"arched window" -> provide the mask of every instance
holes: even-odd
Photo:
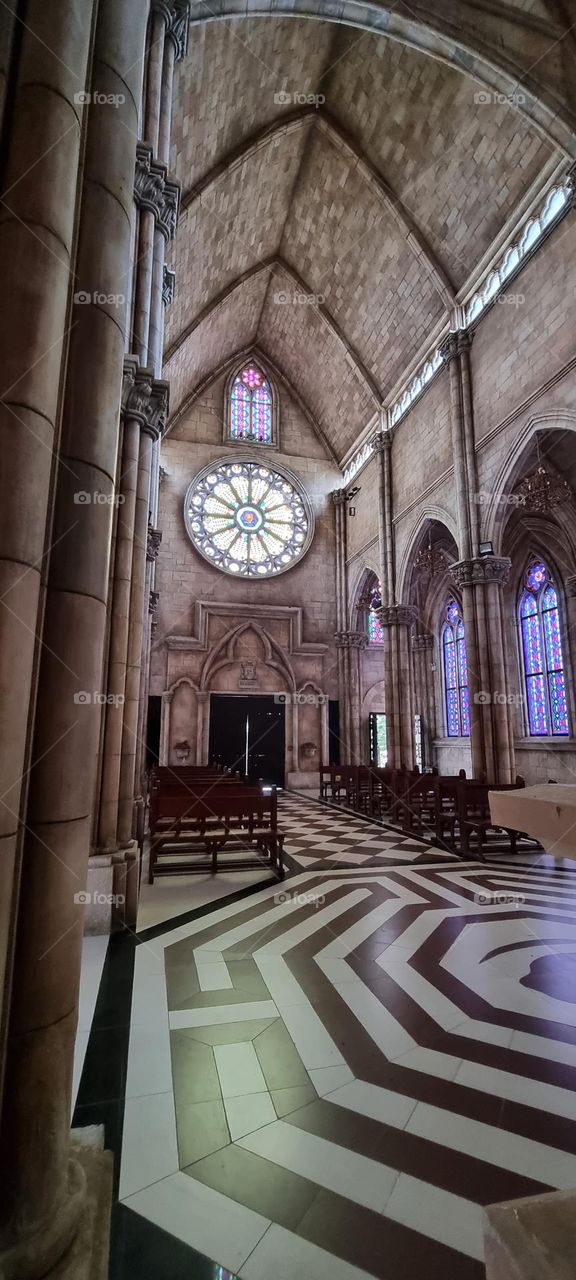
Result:
[[[442,630],[443,669],[446,709],[447,733],[449,737],[470,736],[470,724],[467,661],[465,633],[460,607],[455,599],[449,599],[445,611],[445,619]]]
[[[382,624],[376,610],[380,608],[382,603],[380,582],[375,581],[369,591],[369,595],[367,625],[369,644],[383,644],[384,637]]]
[[[263,444],[271,444],[273,440],[273,397],[271,385],[257,364],[250,362],[241,369],[233,379],[229,392],[228,415],[228,437],[232,440]]]
[[[533,736],[569,735],[569,723],[557,592],[546,564],[535,560],[526,571],[519,607],[519,616],[529,732]]]

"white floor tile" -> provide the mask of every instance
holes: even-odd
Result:
[[[284,1005],[282,1016],[287,1029],[307,1070],[338,1065],[346,1065],[345,1060],[314,1010],[309,1004]]]
[[[367,1273],[338,1258],[315,1245],[279,1226],[272,1225],[240,1271],[241,1280],[290,1280],[358,1280],[371,1280]]]
[[[403,1129],[407,1124],[417,1104],[416,1100],[360,1080],[355,1080],[333,1091],[330,1096],[330,1102],[340,1105],[384,1124]]]
[[[172,1075],[169,1039],[165,1027],[133,1026],[131,1030],[128,1059],[126,1093],[127,1098],[156,1093],[169,1092],[172,1088]]]
[[[182,1173],[178,1172],[126,1200],[128,1206],[164,1230],[232,1272],[238,1272],[243,1262],[250,1256],[270,1224],[269,1220]]]
[[[400,1174],[386,1208],[385,1216],[413,1230],[421,1233],[472,1258],[481,1260],[483,1256],[483,1210],[480,1206],[405,1174]]]
[[[123,1199],[178,1170],[179,1165],[174,1110],[174,1100],[171,1093],[166,1093],[127,1098],[125,1109],[122,1158],[119,1197]]]
[[[184,1029],[188,1027],[207,1026],[266,1018],[279,1016],[275,1003],[269,1000],[211,1006],[203,1008],[172,1011],[169,1016],[170,1029]]]
[[[239,1145],[330,1190],[377,1212],[383,1212],[398,1176],[397,1171],[377,1162],[282,1121],[278,1121],[240,1140]]]
[[[200,988],[201,991],[214,991],[227,989],[231,989],[233,985],[226,963],[223,961],[203,962],[198,962],[196,966]]]
[[[263,1092],[224,1098],[224,1103],[231,1139],[235,1141],[277,1119],[275,1110],[269,1092]]]
[[[309,1075],[319,1096],[324,1096],[328,1094],[349,1082],[354,1080],[353,1073],[347,1065],[310,1070]]]
[[[225,1099],[242,1095],[263,1093],[267,1091],[267,1085],[256,1052],[251,1042],[242,1042],[214,1046],[214,1053],[222,1094]]]

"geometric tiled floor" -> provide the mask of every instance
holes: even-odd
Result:
[[[368,1275],[390,1280],[481,1280],[483,1204],[576,1184],[576,879],[567,872],[428,862],[389,868],[361,865],[307,870],[137,946],[120,1189],[122,1203],[216,1263],[214,1275],[232,1273],[251,1280],[359,1280]],[[337,814],[342,840],[352,847],[355,822]],[[310,839],[310,823],[303,800],[301,825]]]
[[[394,866],[403,863],[450,861],[456,856],[445,851],[431,849],[429,845],[417,839],[356,817],[333,807],[285,793],[279,796],[279,825],[286,834],[285,849],[298,865],[306,868],[318,865],[326,867],[344,865]]]

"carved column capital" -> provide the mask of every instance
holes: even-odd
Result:
[[[175,232],[179,209],[180,185],[175,179],[169,178],[166,166],[153,158],[152,147],[145,143],[138,143],[136,150],[136,163],[134,185],[135,200],[139,208],[148,210],[153,213],[157,226],[167,240],[172,238]]]
[[[143,430],[155,440],[161,436],[165,426],[168,412],[169,396],[168,383],[154,378],[150,371],[140,369],[133,357],[126,357],[124,364],[124,373],[122,393],[122,410],[125,417],[138,420]]]
[[[504,557],[487,556],[456,562],[450,566],[450,574],[456,587],[460,589],[464,587],[494,583],[501,587],[507,582],[511,567],[511,559]]]
[[[368,638],[365,633],[353,631],[341,631],[336,633],[334,637],[336,647],[344,649],[363,649],[367,646]]]
[[[171,304],[174,298],[175,286],[175,271],[165,264],[163,271],[163,283],[162,296],[164,305],[167,306]]]
[[[201,704],[205,704],[209,702],[210,696],[210,691],[198,691],[196,695],[197,702]]]
[[[424,652],[431,651],[434,647],[434,636],[428,633],[421,633],[412,637],[412,650],[418,652]]]
[[[337,507],[345,505],[347,500],[347,490],[344,488],[333,490],[331,496],[333,504]]]
[[[387,431],[378,431],[371,440],[371,445],[374,452],[381,454],[389,451],[391,447],[392,439],[391,433]]]
[[[440,347],[440,354],[445,364],[448,364],[463,352],[469,350],[471,346],[473,338],[473,332],[468,329],[460,329],[449,333],[449,334]]]
[[[152,0],[152,12],[160,14],[164,19],[166,25],[165,36],[172,41],[175,51],[175,60],[179,61],[185,56],[187,49],[190,14],[190,0]]]
[[[162,539],[162,533],[161,529],[153,528],[149,523],[148,527],[146,557],[147,561],[152,562],[156,561]]]
[[[414,624],[417,615],[415,609],[411,606],[400,604],[389,605],[383,606],[375,611],[383,627],[400,626],[410,627]]]

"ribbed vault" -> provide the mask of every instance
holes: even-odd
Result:
[[[452,57],[447,36],[428,30],[428,53],[418,5],[387,15],[387,6],[330,5],[338,21],[314,21],[280,14],[223,21],[193,21],[187,57],[177,68],[172,165],[183,186],[182,213],[175,246],[176,298],[168,313],[166,361],[174,415],[235,353],[257,345],[297,392],[336,456],[343,457],[379,406],[388,401],[432,334],[443,328],[481,261],[505,236],[520,210],[533,196],[562,153],[554,145],[542,102],[537,125],[533,102],[512,104],[486,92],[489,68],[502,97],[514,54],[519,66],[528,40],[538,48],[545,28],[554,29],[549,5],[536,0],[517,0],[508,6],[499,64],[490,50],[490,18],[484,22],[484,42],[468,33],[469,57]],[[454,4],[431,4],[429,28],[442,21],[457,27]],[[482,27],[480,5],[459,4],[462,43],[473,14]],[[381,20],[382,34],[344,24],[359,20],[362,7],[365,22]],[[569,109],[559,115],[569,129]],[[564,85],[558,62],[558,91]],[[561,11],[553,17],[561,32]]]

